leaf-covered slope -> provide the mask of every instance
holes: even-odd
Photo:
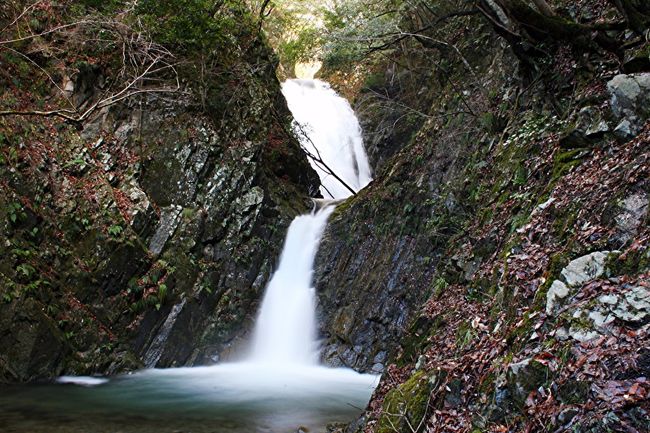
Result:
[[[358,99],[367,142],[380,165],[372,185],[336,211],[318,256],[317,288],[320,295],[326,361],[385,373],[360,428],[367,432],[530,431],[604,431],[622,429],[645,431],[648,427],[648,284],[648,223],[650,126],[645,111],[650,90],[647,72],[619,76],[623,63],[600,49],[572,47],[548,38],[522,60],[521,52],[494,29],[494,23],[478,13],[446,20],[426,36],[444,41],[450,47],[429,49],[415,40],[388,50],[383,68],[371,76]],[[610,8],[597,2],[579,2],[557,12],[596,20]],[[647,43],[629,31],[630,45]],[[442,7],[461,6],[461,2],[437,2]]]

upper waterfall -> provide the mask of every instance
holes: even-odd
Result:
[[[316,158],[309,158],[311,166],[318,172],[321,179],[321,192],[324,197],[337,199],[349,197],[353,193],[335,177],[337,176],[356,192],[366,186],[371,180],[371,171],[363,145],[360,125],[348,101],[340,96],[325,82],[318,80],[293,79],[283,83],[282,90],[291,111],[297,123],[296,128],[303,148]],[[336,175],[331,175],[330,170]]]

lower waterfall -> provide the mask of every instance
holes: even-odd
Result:
[[[315,295],[311,283],[314,261],[320,238],[334,206],[329,206],[315,213],[297,217],[289,228],[281,256],[279,266],[267,287],[255,328],[251,361],[263,364],[285,364],[316,365],[318,361],[318,351],[316,338]]]

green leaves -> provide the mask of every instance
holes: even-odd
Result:
[[[108,228],[108,232],[111,236],[116,237],[117,237],[123,232],[123,228],[119,225],[112,225],[112,226]]]
[[[213,0],[140,0],[136,7],[136,13],[140,15],[143,21],[159,42],[165,45],[181,47],[187,50],[206,51],[204,50],[218,49],[220,45],[229,42],[229,35],[237,34],[244,22],[238,19],[248,14],[243,3],[230,0],[217,1]]]
[[[25,213],[21,204],[17,202],[13,202],[8,205],[7,212],[7,216],[9,220],[12,224],[16,224],[21,221],[27,218],[27,214]]]

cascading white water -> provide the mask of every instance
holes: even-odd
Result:
[[[312,282],[313,266],[321,236],[333,207],[329,206],[316,213],[297,217],[289,227],[278,268],[267,287],[255,328],[251,361],[259,363],[316,365],[318,360],[315,315],[315,297]],[[303,146],[317,156],[349,186],[357,192],[371,181],[369,164],[362,143],[360,126],[348,102],[336,94],[327,83],[316,80],[289,80],[283,84],[282,89],[289,107],[305,135],[301,137]],[[335,199],[347,198],[352,192],[325,169],[323,165],[309,159],[321,178],[323,194]]]
[[[358,373],[350,369],[330,368],[318,365],[318,355],[315,313],[315,296],[312,279],[314,261],[323,231],[334,206],[326,206],[319,211],[297,217],[289,227],[278,267],[267,287],[254,332],[251,356],[246,361],[205,367],[150,369],[112,380],[78,377],[61,377],[58,382],[94,386],[94,394],[81,394],[82,399],[94,399],[95,404],[107,409],[118,408],[121,414],[150,412],[157,417],[182,412],[236,417],[237,422],[253,422],[253,426],[234,431],[262,431],[295,432],[297,424],[322,426],[329,421],[352,419],[356,408],[365,406],[378,380],[378,376]],[[371,179],[367,158],[363,149],[358,121],[348,103],[320,80],[290,80],[283,85],[283,91],[293,114],[304,127],[309,139],[304,138],[303,146],[319,155],[331,169],[356,191],[365,186]],[[346,198],[352,193],[332,176],[315,164],[324,188],[323,194],[335,199]],[[75,395],[70,401],[81,398]]]
[[[307,364],[316,364],[318,360],[318,351],[316,345],[315,312],[315,297],[311,283],[314,260],[322,233],[333,207],[327,207],[317,213],[297,217],[290,225],[281,256],[279,266],[267,287],[256,325],[253,346],[252,360],[261,363]]]
[[[315,156],[320,158],[324,164],[309,158],[310,163],[318,173],[322,182],[321,192],[324,197],[339,199],[348,197],[353,193],[329,172],[328,167],[349,186],[357,192],[371,181],[371,171],[363,145],[360,125],[348,101],[341,97],[325,81],[296,79],[286,81],[282,86],[282,92],[295,119],[303,147]]]

